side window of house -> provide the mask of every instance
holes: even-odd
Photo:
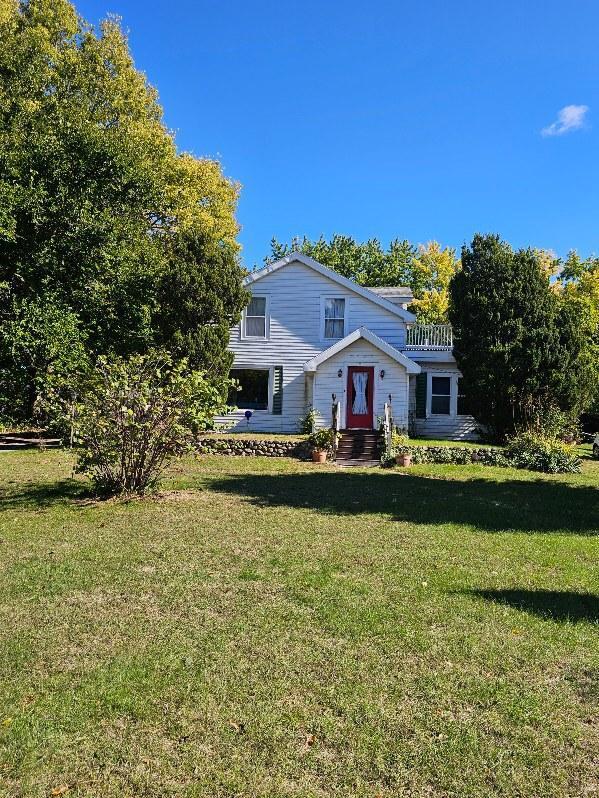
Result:
[[[269,379],[270,371],[266,369],[248,369],[232,369],[230,373],[231,378],[237,381],[239,390],[234,387],[230,389],[228,400],[229,404],[242,410],[268,410],[269,392]]]
[[[345,317],[346,303],[344,298],[324,299],[324,339],[340,339],[344,337],[345,325]]]
[[[447,376],[439,377],[431,376],[431,414],[440,415],[450,415],[451,409],[451,378]]]
[[[245,337],[265,338],[267,333],[267,302],[266,297],[252,297],[252,298],[246,309],[245,316]]]

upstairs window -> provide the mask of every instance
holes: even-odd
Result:
[[[450,415],[451,405],[451,378],[448,376],[439,377],[431,376],[431,414],[438,415]]]
[[[266,369],[257,369],[248,368],[244,369],[232,369],[229,376],[238,382],[238,387],[232,386],[229,392],[228,403],[241,410],[268,410],[269,398],[269,381],[270,371]]]
[[[345,332],[345,299],[342,298],[324,299],[324,333],[323,337],[326,339],[343,339]]]
[[[267,297],[253,297],[245,310],[245,337],[258,338],[267,338]]]

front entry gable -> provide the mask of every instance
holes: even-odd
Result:
[[[386,342],[367,328],[365,327],[360,327],[327,349],[315,356],[304,364],[304,372],[315,372],[318,368],[322,364],[359,340],[363,339],[405,368],[408,374],[419,374],[421,370],[420,366],[397,349]]]

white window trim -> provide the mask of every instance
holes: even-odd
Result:
[[[459,375],[454,372],[442,371],[427,371],[427,389],[426,412],[426,417],[441,418],[454,418],[458,417],[457,410],[457,392]],[[449,414],[439,413],[432,413],[432,377],[450,377],[450,410]]]
[[[243,418],[245,413],[249,409],[252,413],[252,415],[259,414],[272,414],[273,400],[274,376],[274,366],[266,367],[262,364],[247,364],[241,365],[233,364],[230,370],[251,370],[268,371],[268,404],[267,409],[257,410],[250,408],[237,407],[233,412],[242,415]]]
[[[320,297],[320,341],[332,342],[341,340],[346,337],[348,333],[349,299],[347,296],[335,295],[329,295]],[[340,299],[344,300],[344,326],[342,338],[331,338],[325,337],[325,301],[334,300],[336,299]]]
[[[262,341],[270,339],[270,296],[266,294],[253,294],[251,298],[261,298],[265,299],[265,336],[251,336],[246,333],[246,323],[247,307],[243,309],[240,328],[241,340],[253,340]]]

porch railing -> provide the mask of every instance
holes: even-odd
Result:
[[[333,451],[335,455],[336,452],[340,435],[341,423],[341,405],[339,400],[334,397],[332,407],[332,429],[334,434],[333,439]]]
[[[453,333],[451,325],[447,324],[415,324],[408,327],[407,334],[406,349],[411,350],[417,349],[432,350],[451,350],[453,347]]]
[[[383,428],[385,452],[386,457],[390,457],[391,451],[393,424],[392,406],[390,401],[385,403],[384,406]]]

